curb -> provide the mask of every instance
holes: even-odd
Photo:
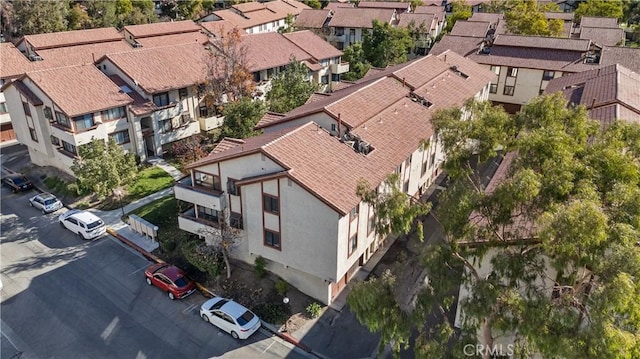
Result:
[[[302,343],[297,339],[291,335],[285,332],[281,332],[271,324],[264,321],[260,321],[262,322],[262,327],[273,334],[277,336],[283,340],[293,345],[307,353],[311,354],[318,358],[324,359],[324,356],[314,351],[309,347]]]
[[[161,259],[146,251],[127,239],[116,231],[111,228],[107,228],[107,233],[118,239],[125,244],[135,250],[146,258],[153,262],[158,263],[163,263],[165,262]]]

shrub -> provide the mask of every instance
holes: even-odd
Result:
[[[79,202],[74,206],[78,209],[86,209],[91,207],[90,203],[88,202],[82,201],[84,202]]]
[[[278,279],[275,284],[275,287],[277,292],[280,296],[284,296],[285,295],[288,288],[288,283],[285,281],[281,279]]]
[[[167,240],[159,240],[159,244],[160,244],[162,250],[166,253],[172,253],[177,247],[177,242],[174,240],[169,239]]]
[[[181,250],[186,260],[194,266],[200,271],[209,273],[213,278],[220,274],[224,267],[223,259],[221,253],[205,243],[200,241],[190,241],[185,243],[181,246]]]
[[[253,312],[260,317],[260,319],[268,323],[277,324],[284,323],[287,318],[286,309],[284,303],[278,303],[270,302],[268,303],[260,304],[252,309]]]
[[[316,318],[318,317],[322,308],[317,302],[313,302],[306,307],[306,311],[308,315],[311,319]]]
[[[260,279],[265,277],[267,273],[266,268],[266,260],[261,256],[257,256],[254,262],[254,266],[256,273]]]

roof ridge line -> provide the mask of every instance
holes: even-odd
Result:
[[[286,129],[281,130],[285,133],[281,133],[281,135],[268,142],[261,146],[259,147],[262,149],[266,148],[280,140],[289,136],[290,135],[299,131],[303,128],[305,128],[311,124],[313,124],[319,127],[321,127],[314,121],[310,121],[308,122],[288,131],[286,131]]]

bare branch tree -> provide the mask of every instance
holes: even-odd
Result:
[[[219,228],[209,227],[205,227],[198,231],[200,235],[205,238],[205,243],[221,253],[227,270],[227,278],[231,277],[230,253],[240,244],[241,238],[239,230],[229,225],[230,221],[228,211],[222,211],[222,215],[218,218]]]

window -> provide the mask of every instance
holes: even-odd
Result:
[[[403,187],[403,191],[406,193],[408,193],[409,189],[409,180],[407,180],[406,182],[405,180]]]
[[[321,77],[321,83],[325,85],[329,83],[329,76],[327,75],[325,75]]]
[[[344,42],[337,42],[336,44],[336,48],[339,50],[344,50]]]
[[[204,118],[209,117],[209,113],[208,108],[206,105],[201,105],[199,108],[199,115]]]
[[[335,34],[336,36],[340,36],[344,35],[344,28],[342,27],[336,27],[335,30]]]
[[[263,194],[263,204],[264,210],[271,213],[278,214],[279,212],[279,200],[277,197],[266,194]]]
[[[216,210],[202,206],[197,205],[198,210],[197,212],[198,214],[198,218],[200,218],[217,224],[219,220],[219,212]]]
[[[64,150],[74,155],[78,155],[77,154],[76,146],[69,143],[65,141],[62,141],[62,143]]]
[[[38,142],[37,134],[35,129],[33,128],[29,128],[30,136],[33,141]]]
[[[350,29],[350,37],[353,39],[355,36],[355,31],[356,33],[355,29]]]
[[[117,107],[119,108],[114,108],[107,110],[101,112],[101,117],[103,121],[107,121],[116,120],[122,118],[126,116],[124,107]]]
[[[85,114],[85,115],[74,117],[73,120],[75,123],[76,130],[79,131],[85,130],[90,128],[94,126],[95,125],[93,117],[93,114]]]
[[[421,176],[424,176],[427,170],[428,160],[422,163],[421,172]]]
[[[261,78],[260,72],[258,71],[259,72],[254,72],[253,74],[253,78],[254,82],[260,82]]]
[[[337,124],[331,124],[331,131],[333,132],[337,132]]]
[[[58,148],[61,144],[59,138],[55,137],[56,136],[51,136],[51,142],[54,146],[58,146]]]
[[[227,191],[229,194],[239,196],[240,194],[240,189],[237,185],[236,187],[236,181],[237,180],[228,178],[227,181]]]
[[[331,77],[331,81],[334,82],[340,82],[340,74],[332,74]]]
[[[5,102],[1,102],[0,105],[0,113],[5,113],[9,112],[7,110],[6,104]]]
[[[514,86],[509,86],[505,85],[503,93],[504,95],[513,96],[514,92]]]
[[[45,118],[49,120],[50,121],[54,120],[53,119],[52,109],[49,107],[45,107],[43,111],[44,113]]]
[[[370,216],[368,222],[368,234],[371,234],[375,229],[375,216]]]
[[[120,145],[122,144],[129,143],[130,139],[128,130],[125,130],[117,132],[110,134],[109,133],[109,137],[115,141],[115,143]]]
[[[491,71],[495,73],[497,75],[501,74],[500,73],[500,66],[491,66]]]
[[[159,107],[166,106],[169,104],[169,97],[167,92],[164,93],[156,94],[153,95],[153,101],[155,105]]]
[[[24,112],[26,116],[31,116],[30,107],[28,103],[23,101],[22,104]]]
[[[548,81],[554,78],[555,76],[555,71],[544,71],[542,80]]]
[[[507,77],[517,77],[518,68],[512,67],[508,67],[507,72]]]
[[[182,88],[178,90],[179,94],[179,97],[181,100],[187,98],[188,94],[188,92],[187,88]]]
[[[266,229],[264,231],[264,244],[267,246],[279,249],[281,244],[280,241],[280,237],[279,233]]]
[[[359,214],[359,205],[357,205],[351,210],[350,215],[350,217],[352,220],[358,216]]]
[[[168,120],[163,120],[159,122],[160,126],[160,132],[170,132],[172,129],[172,120],[170,119],[166,119]]]
[[[242,214],[234,212],[231,212],[230,217],[230,226],[234,228],[241,229],[243,229],[243,223]]]
[[[348,242],[348,256],[351,256],[355,251],[357,248],[357,233],[353,235],[352,235]]]
[[[490,87],[489,92],[493,94],[496,94],[497,92],[498,84],[492,84],[494,83],[490,84]]]
[[[194,172],[195,181],[195,185],[210,188],[217,191],[221,191],[221,187],[220,178],[218,175],[214,175],[201,172]]]

